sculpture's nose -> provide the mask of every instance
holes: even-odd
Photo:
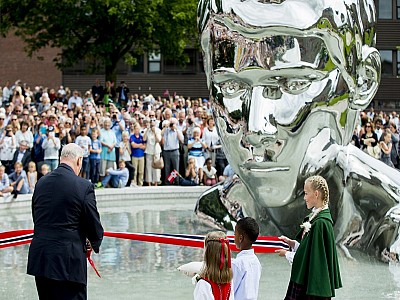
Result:
[[[275,123],[274,114],[274,110],[275,106],[270,103],[274,100],[278,100],[281,96],[281,92],[273,86],[269,87],[258,86],[253,88],[251,100],[249,104],[249,111],[248,130],[251,132],[261,134],[274,135],[277,131]],[[271,95],[271,98],[267,97]]]

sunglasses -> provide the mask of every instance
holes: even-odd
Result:
[[[15,112],[23,112],[20,110],[15,110]]]
[[[12,119],[12,121],[17,121],[19,119]]]
[[[4,118],[0,118],[0,120],[4,120]]]
[[[369,125],[364,126],[367,128],[371,128],[371,126]]]

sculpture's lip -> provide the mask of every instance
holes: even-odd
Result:
[[[289,166],[272,166],[266,165],[269,163],[261,163],[257,164],[253,163],[246,163],[241,166],[245,169],[252,172],[265,173],[272,172],[287,171],[291,170]]]

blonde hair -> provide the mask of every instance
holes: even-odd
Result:
[[[324,204],[324,205],[328,205],[329,203],[329,189],[328,185],[326,181],[322,176],[316,175],[314,176],[312,176],[306,179],[305,183],[309,183],[314,191],[318,191],[321,193],[321,197]]]
[[[28,167],[29,167],[33,166],[35,169],[36,172],[36,163],[32,161],[30,163],[29,161]]]
[[[218,284],[228,283],[232,281],[233,275],[232,270],[230,264],[230,252],[228,244],[226,242],[226,234],[220,231],[215,231],[207,234],[205,239],[204,262],[204,266],[200,273],[201,278],[206,278]],[[223,262],[222,269],[220,269],[221,261],[221,254],[223,248],[224,253],[224,257]]]

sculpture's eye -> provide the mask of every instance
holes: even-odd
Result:
[[[296,95],[304,92],[308,89],[312,82],[310,80],[294,79],[288,79],[280,82],[279,83],[280,86],[282,91],[287,93]]]
[[[228,81],[220,84],[220,87],[223,94],[225,98],[235,98],[241,96],[246,90],[246,84],[242,83],[243,82],[232,81]]]

